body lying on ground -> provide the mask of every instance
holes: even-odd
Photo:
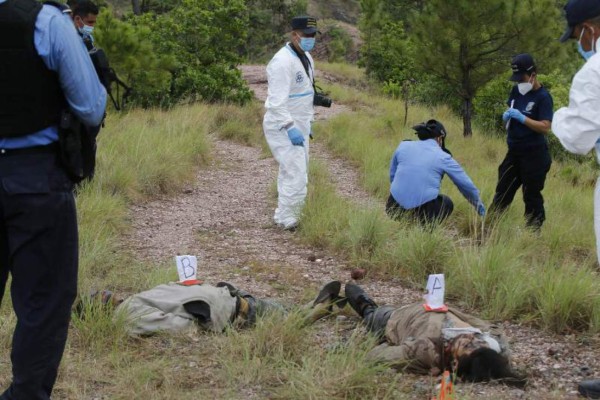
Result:
[[[361,317],[369,330],[380,337],[383,342],[369,353],[370,358],[410,372],[436,376],[446,370],[454,372],[463,380],[473,382],[496,380],[517,386],[525,386],[526,380],[513,371],[510,365],[508,341],[499,327],[450,307],[447,312],[435,312],[427,311],[421,302],[400,307],[386,306],[379,307],[358,285],[347,284],[345,288],[346,299],[351,306]]]
[[[247,292],[239,289],[226,282],[220,282],[215,286],[208,284],[188,284],[173,282],[160,285],[146,291],[135,294],[122,301],[116,301],[104,295],[101,302],[116,305],[115,318],[125,318],[125,328],[130,335],[141,336],[151,335],[160,332],[179,332],[190,328],[199,327],[203,330],[219,333],[229,326],[240,327],[252,326],[258,318],[271,313],[285,313],[286,309],[279,303],[270,299],[259,299]],[[315,300],[305,306],[307,324],[328,315],[328,310],[336,299],[341,287],[340,282],[335,281],[324,286]]]

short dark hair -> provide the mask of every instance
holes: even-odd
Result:
[[[473,382],[480,382],[493,380],[497,380],[509,385],[519,387],[524,387],[527,383],[527,379],[513,371],[509,365],[508,358],[489,348],[479,348],[468,355],[460,357],[458,361],[457,375],[464,381]]]
[[[96,4],[89,0],[73,0],[69,2],[69,4],[73,12],[73,16],[79,16],[83,18],[90,14],[97,15],[99,14],[99,9]]]

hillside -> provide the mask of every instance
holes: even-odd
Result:
[[[356,0],[334,0],[328,1],[310,0],[308,4],[308,8],[307,10],[309,15],[314,15],[321,19],[331,19],[347,23],[353,25],[357,25],[360,12],[360,3]]]

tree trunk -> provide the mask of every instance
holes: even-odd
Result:
[[[463,41],[460,43],[459,56],[459,61],[461,68],[462,80],[460,94],[463,99],[463,107],[462,111],[463,123],[463,133],[464,137],[470,137],[472,134],[472,129],[471,124],[473,104],[473,92],[471,82],[471,74],[473,66],[469,61],[469,45]]]
[[[141,15],[141,11],[140,0],[131,0],[132,4],[132,10],[134,15]]]
[[[404,120],[404,127],[406,127],[408,118],[409,104],[409,83],[405,80],[403,83],[402,93],[404,100],[404,107],[405,111]]]
[[[468,137],[472,136],[472,126],[471,126],[473,107],[473,99],[470,97],[464,98],[463,107],[463,126],[464,128],[463,133],[464,137]]]

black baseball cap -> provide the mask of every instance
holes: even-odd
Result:
[[[566,20],[568,25],[563,35],[561,36],[560,41],[564,42],[571,38],[573,34],[574,27],[579,24],[587,20],[600,16],[600,0],[571,0],[564,6]]]
[[[421,123],[412,127],[421,140],[438,137],[446,137],[447,133],[442,123],[434,119],[432,119],[425,122]]]
[[[312,17],[306,16],[297,16],[292,19],[291,25],[293,30],[300,30],[306,34],[314,34],[318,32],[317,27],[317,19]]]
[[[532,56],[528,53],[525,53],[514,56],[512,60],[511,66],[513,73],[509,80],[513,81],[518,82],[522,79],[525,74],[529,75],[536,70],[535,62]]]

